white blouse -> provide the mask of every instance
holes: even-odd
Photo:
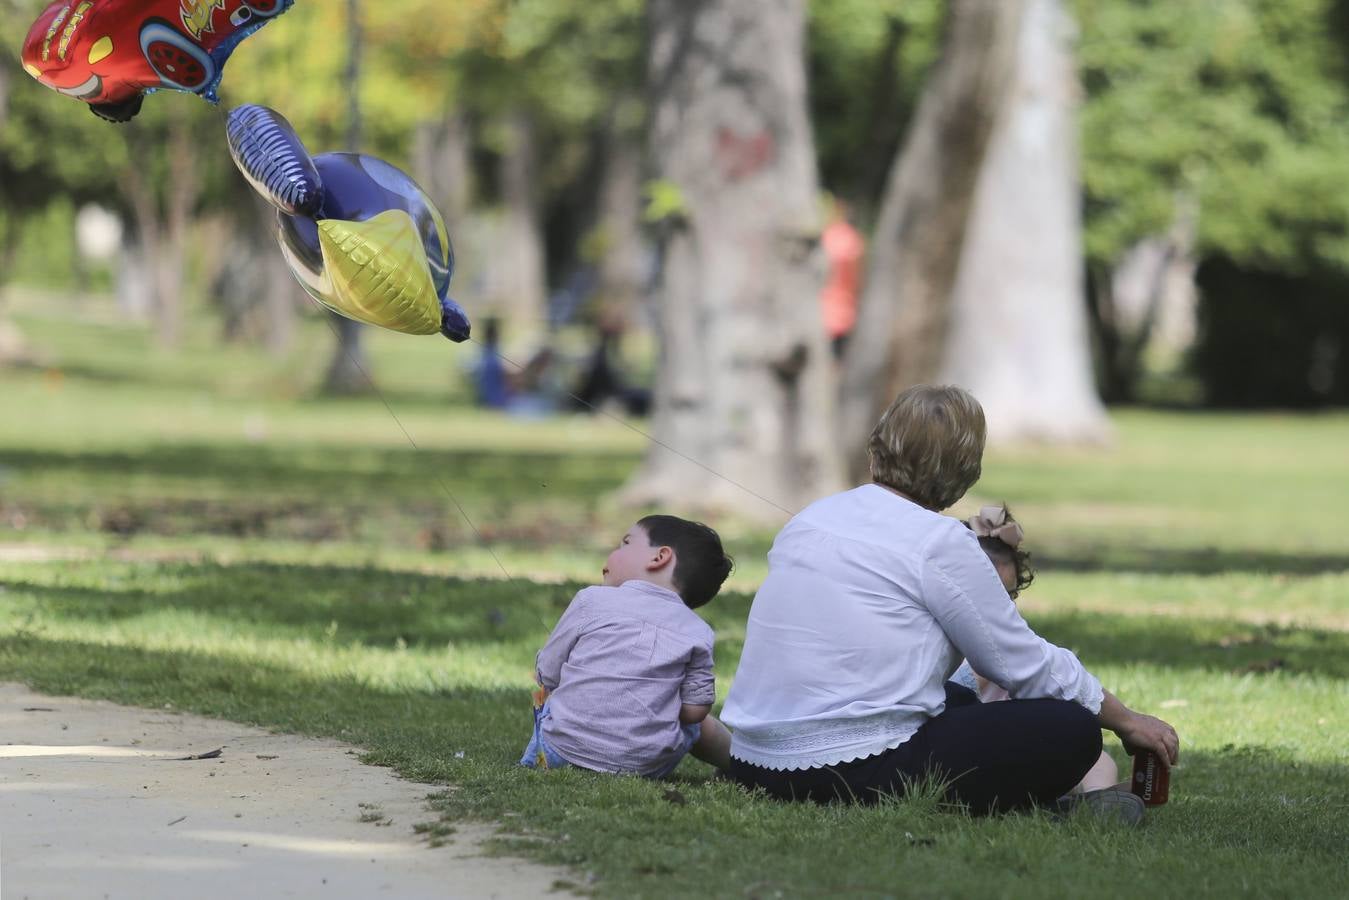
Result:
[[[898,746],[944,707],[944,682],[966,656],[976,670],[1020,699],[1047,697],[1074,701],[1097,714],[1103,698],[1102,687],[1071,652],[1041,639],[1027,626],[973,535],[960,521],[925,509],[881,487],[868,484],[818,501],[799,513],[779,533],[768,556],[770,570],[751,606],[743,652],[721,716],[733,730],[732,755],[751,764],[777,770],[813,768],[863,758]]]

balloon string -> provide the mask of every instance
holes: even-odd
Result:
[[[324,320],[351,364],[360,372],[395,421],[414,450],[420,452],[420,448],[373,379],[353,353],[346,347],[332,321],[333,314],[316,301],[315,302],[324,312]],[[509,573],[499,557],[474,523],[463,506],[438,473],[433,470],[433,476],[436,482],[457,509],[464,520],[477,537],[480,544],[491,556],[503,573],[507,580],[513,580],[513,576]]]
[[[793,511],[745,486],[696,459],[660,440],[645,431],[564,389],[568,397],[584,406],[593,413],[606,417],[670,452],[680,457],[716,477],[790,516],[795,515]],[[512,366],[519,372],[525,372],[525,367],[506,356],[496,349],[483,344],[476,339],[469,337],[471,342]]]

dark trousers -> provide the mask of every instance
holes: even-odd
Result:
[[[947,683],[947,707],[900,746],[866,758],[814,769],[781,771],[758,767],[732,757],[729,775],[744,786],[761,788],[779,799],[873,803],[885,795],[902,796],[908,787],[925,778],[934,777],[946,783],[945,799],[967,805],[975,815],[1051,804],[1078,784],[1099,757],[1102,747],[1101,728],[1094,715],[1076,703],[1051,699],[1014,700],[984,704],[966,687]]]

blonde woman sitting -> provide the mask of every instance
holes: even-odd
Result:
[[[1173,727],[1158,719],[1131,711],[1105,689],[1071,652],[1041,639],[1022,619],[973,533],[958,520],[938,514],[958,500],[979,478],[985,439],[984,413],[975,399],[960,388],[923,385],[902,392],[875,427],[869,441],[872,483],[817,501],[795,516],[779,533],[768,556],[769,571],[750,608],[744,648],[721,718],[732,730],[730,777],[782,799],[868,803],[903,792],[930,776],[944,782],[946,798],[981,813],[1053,804],[1080,782],[1100,757],[1102,727],[1115,731],[1130,748],[1155,750],[1167,762],[1176,762],[1180,743]],[[948,705],[946,683],[964,657],[1014,698],[1007,702]]]

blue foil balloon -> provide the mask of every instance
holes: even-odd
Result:
[[[293,274],[310,295],[332,310],[356,320],[411,334],[441,333],[457,343],[468,339],[471,326],[464,310],[447,295],[454,266],[453,250],[442,217],[425,193],[404,172],[382,160],[362,154],[326,153],[311,157],[287,120],[276,111],[255,104],[232,109],[227,119],[227,137],[232,158],[250,185],[278,209],[280,247]]]

